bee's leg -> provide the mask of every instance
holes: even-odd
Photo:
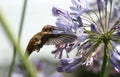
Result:
[[[36,46],[37,52],[41,51],[40,50],[40,49],[39,45]]]
[[[36,45],[38,46],[35,48],[37,48],[37,52],[39,52],[41,48],[42,48],[44,44],[42,43]]]
[[[37,51],[38,53],[40,51],[40,47]]]

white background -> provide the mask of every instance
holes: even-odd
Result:
[[[21,45],[24,50],[25,50],[26,46],[27,46],[28,42],[33,35],[41,30],[44,25],[49,24],[54,25],[54,24],[56,20],[55,20],[56,18],[52,16],[52,14],[51,10],[53,6],[56,6],[66,9],[70,6],[71,1],[69,0],[28,0],[27,8],[26,13],[24,24],[23,30],[22,33]],[[0,0],[0,9],[1,7],[7,19],[9,24],[10,24],[10,27],[15,35],[17,36],[19,26],[21,15],[23,5],[23,1],[25,0]],[[4,31],[2,27],[0,25],[0,66],[6,65],[10,64],[12,57],[13,52],[13,48],[10,42],[9,41],[7,36],[6,36]],[[51,54],[51,50],[53,50],[53,47],[49,46],[48,47],[44,46],[40,51],[38,54],[35,52],[29,57],[31,58],[37,56],[41,57],[54,58],[54,55]]]

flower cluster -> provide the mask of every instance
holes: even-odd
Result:
[[[120,72],[120,32],[120,17],[119,13],[120,11],[119,7],[120,7],[118,2],[117,1],[109,0],[96,0],[92,2],[89,0],[71,0],[71,1],[73,5],[69,7],[72,10],[68,11],[57,7],[53,7],[52,10],[53,15],[57,17],[56,26],[57,28],[58,26],[59,30],[60,31],[56,30],[52,33],[58,33],[73,34],[77,36],[78,38],[74,41],[75,42],[56,45],[56,50],[53,51],[53,54],[59,55],[59,58],[63,57],[62,56],[62,52],[64,51],[68,52],[67,53],[71,51],[75,48],[78,50],[77,54],[77,58],[72,58],[62,59],[60,60],[61,64],[57,69],[59,72],[63,72],[63,71],[67,72],[71,72],[81,65],[92,66],[94,65],[94,61],[98,61],[101,64],[102,61],[102,66],[101,70],[103,71],[108,66],[109,62],[113,64],[114,68],[119,72]]]

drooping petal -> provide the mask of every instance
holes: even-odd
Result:
[[[69,73],[74,71],[75,70],[80,67],[81,63],[77,63],[79,64],[68,66],[65,70],[65,72]]]
[[[113,42],[112,41],[113,49],[110,53],[110,60],[114,67],[116,71],[120,72],[120,47],[119,43],[115,42]]]
[[[120,72],[120,54],[119,54],[116,52],[112,52],[111,57],[111,59],[110,60],[114,67],[117,72]]]
[[[56,58],[58,55],[59,60],[62,56],[62,55],[64,48],[64,44],[59,44],[54,46],[56,46],[56,49],[52,51],[52,54],[56,54],[55,55]]]
[[[62,16],[67,16],[68,12],[69,11],[65,10],[55,7],[53,7],[52,10],[52,14],[55,16],[64,15]]]
[[[52,9],[52,14],[55,16],[59,16],[60,14],[59,15],[60,11],[61,10],[57,10],[54,6]]]
[[[63,71],[67,72],[71,72],[78,68],[81,64],[80,62],[82,58],[78,57],[78,58],[64,59],[61,59],[60,63],[61,61],[61,65],[58,66],[57,69],[59,72],[63,72]]]
[[[73,58],[65,59],[61,59],[61,61],[60,61],[62,65],[66,65],[74,63],[76,64],[77,63],[82,59],[78,57],[79,58]]]

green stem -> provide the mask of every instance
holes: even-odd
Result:
[[[15,62],[16,58],[16,49],[14,45],[14,51],[13,49],[14,53],[13,51],[13,56],[11,64],[9,70],[8,76],[11,77],[12,77],[12,73],[14,69]]]
[[[112,1],[110,4],[110,10],[108,23],[108,29],[110,26],[110,20],[112,12]]]
[[[99,16],[100,20],[99,18],[100,25],[102,29],[100,30],[103,30],[104,33],[105,29],[103,25],[102,16],[100,10],[99,12]]]
[[[24,0],[24,3],[22,12],[22,16],[21,17],[19,30],[18,37],[18,41],[20,47],[20,42],[21,34],[23,26],[25,15],[27,3],[27,0]],[[13,72],[16,59],[16,49],[14,45],[13,59],[12,57],[11,67],[10,65],[10,67],[8,76],[11,77],[12,73]]]
[[[29,60],[29,58],[28,60],[26,55],[24,56],[23,52],[24,52],[20,47],[18,42],[17,42],[15,37],[11,29],[10,30],[11,25],[9,24],[8,23],[3,13],[2,14],[2,10],[0,7],[0,19],[1,25],[5,31],[9,39],[13,45],[13,47],[14,45],[16,49],[19,56],[24,64],[24,65],[26,68],[29,74],[29,77],[37,77],[35,68],[33,66]]]
[[[20,24],[18,36],[18,41],[20,42],[21,35],[23,27],[23,25],[25,17],[26,10],[27,4],[27,0],[24,0],[24,3],[22,13]]]
[[[106,70],[108,57],[107,56],[107,43],[105,43],[104,50],[104,56],[102,66],[101,70],[100,77],[105,77],[105,72]]]

